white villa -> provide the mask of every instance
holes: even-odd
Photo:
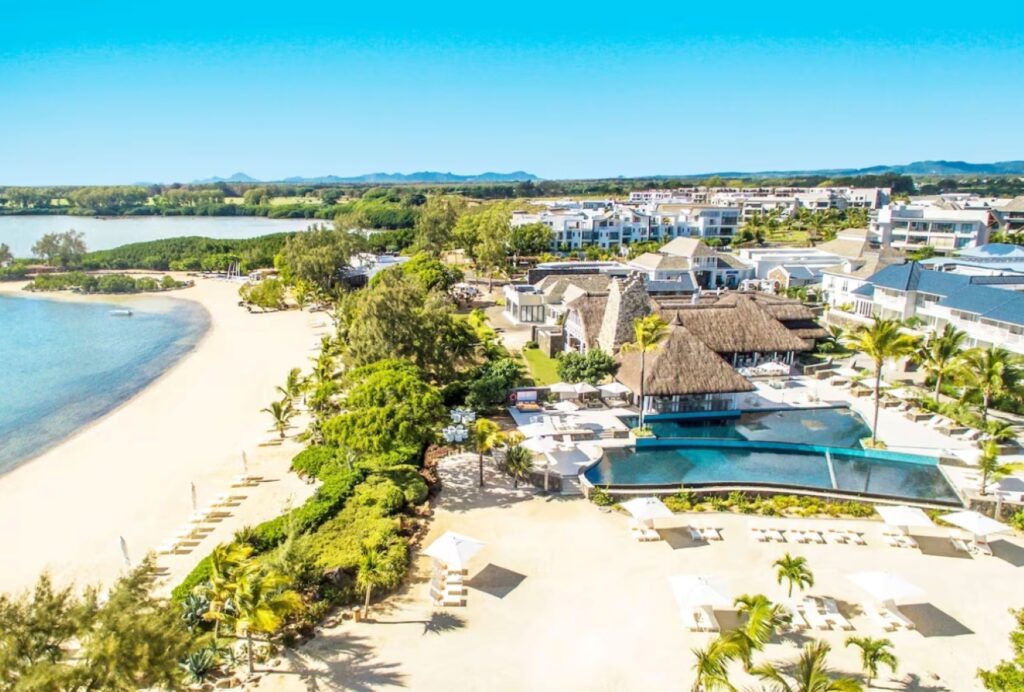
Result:
[[[871,229],[879,235],[883,246],[899,249],[918,249],[929,246],[946,253],[970,247],[982,245],[988,242],[990,230],[994,223],[993,214],[987,209],[948,209],[932,206],[898,204],[880,209]]]

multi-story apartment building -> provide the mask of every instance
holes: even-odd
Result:
[[[889,266],[872,275],[866,284],[855,291],[857,303],[856,312],[861,315],[904,320],[911,317],[919,318],[927,331],[940,331],[949,323],[967,334],[966,347],[997,345],[1019,354],[1024,354],[1024,292],[1015,289],[1024,288],[1024,275],[981,276],[929,270],[914,262]]]
[[[1024,196],[1019,196],[997,207],[994,207],[992,211],[998,222],[1001,230],[1012,233],[1017,233],[1024,230]]]
[[[592,245],[607,249],[638,242],[670,240],[677,237],[715,238],[727,245],[736,233],[739,225],[739,214],[737,209],[702,205],[651,203],[637,206],[618,204],[593,209],[559,206],[554,205],[540,212],[513,211],[511,221],[513,227],[534,223],[546,224],[554,233],[552,249],[579,249]]]
[[[778,210],[793,211],[802,208],[815,210],[832,209],[842,210],[850,208],[879,209],[889,203],[891,192],[889,188],[817,187],[756,187],[746,188],[724,187],[695,187],[672,190],[651,190],[630,192],[630,202],[640,203],[655,202],[675,202],[740,207],[745,216],[762,211]]]
[[[898,204],[877,211],[877,217],[872,223],[872,230],[878,234],[884,247],[910,250],[930,246],[940,252],[949,252],[988,243],[990,229],[993,224],[993,217],[988,209],[951,209],[929,206]]]

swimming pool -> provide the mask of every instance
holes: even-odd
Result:
[[[870,429],[855,411],[845,407],[800,409],[760,412],[746,412],[739,418],[708,420],[679,419],[673,420],[664,420],[653,417],[648,420],[648,425],[657,438],[678,438],[733,439],[740,440],[818,444],[834,447],[859,447],[860,440],[871,435]],[[637,424],[635,418],[627,423]]]
[[[936,460],[925,457],[836,449],[831,450],[832,473],[823,447],[766,443],[754,444],[739,440],[675,443],[666,440],[662,446],[633,449],[609,449],[601,461],[584,473],[588,481],[599,486],[669,486],[752,485],[796,490],[809,489],[856,495],[959,504],[959,498],[939,469]]]

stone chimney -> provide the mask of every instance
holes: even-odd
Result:
[[[650,302],[643,276],[638,273],[634,273],[625,279],[612,279],[605,310],[597,341],[601,349],[610,354],[618,351],[622,344],[632,342],[635,337],[633,324],[635,319],[646,316],[650,311]]]

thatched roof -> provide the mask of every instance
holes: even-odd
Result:
[[[604,315],[608,297],[607,294],[593,295],[588,294],[577,297],[566,303],[567,309],[577,313],[583,325],[586,342],[588,348],[596,343]]]
[[[723,295],[718,302],[719,305],[734,304],[737,298],[742,297],[752,301],[770,315],[779,321],[802,320],[814,320],[814,313],[799,301],[781,296],[758,292],[741,295],[733,293]]]
[[[609,276],[605,274],[550,274],[534,285],[547,296],[550,301],[556,301],[562,297],[570,287],[577,287],[588,293],[608,292]]]
[[[679,321],[691,332],[713,351],[720,354],[731,353],[806,351],[810,349],[806,342],[791,332],[778,320],[761,307],[748,295],[734,293],[724,296],[713,304],[705,304],[674,306],[664,305],[660,311],[665,321],[673,321],[672,309],[676,311]]]
[[[645,358],[644,390],[646,395],[661,396],[739,392],[752,391],[754,386],[736,371],[683,325],[676,324],[669,327],[669,335],[656,350],[647,353]],[[627,351],[616,356],[621,366],[616,377],[634,392],[640,393],[640,353]]]

